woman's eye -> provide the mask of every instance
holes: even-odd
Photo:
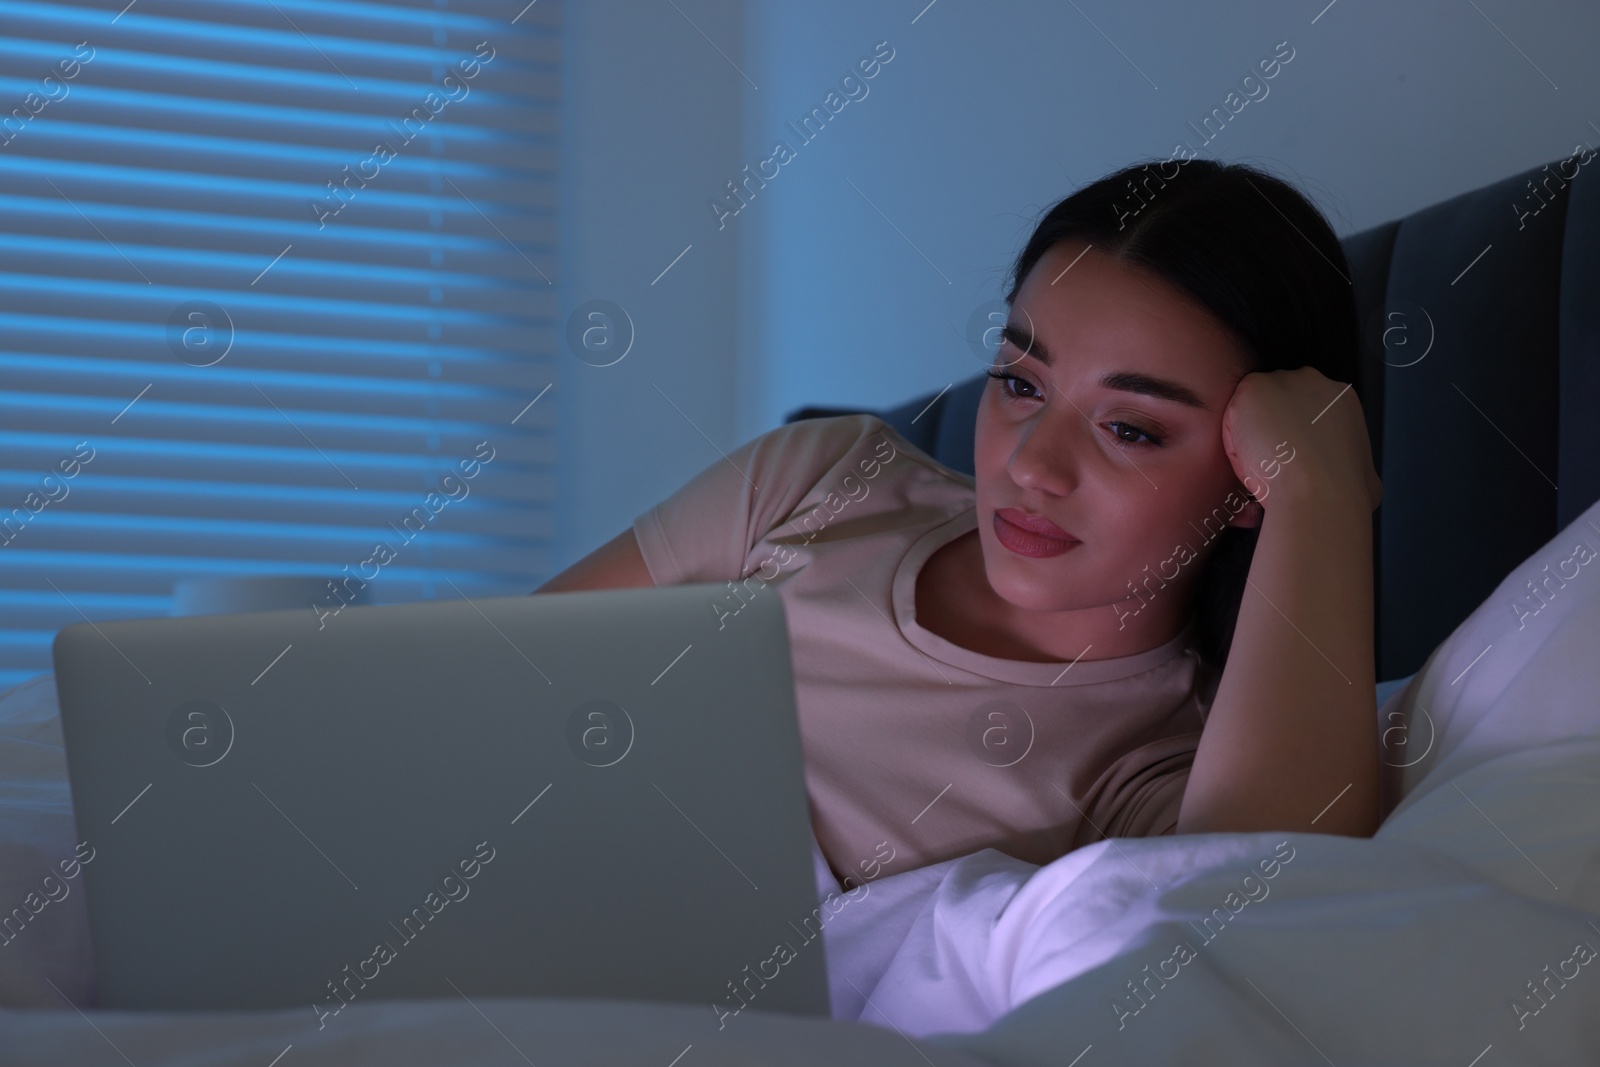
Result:
[[[1158,447],[1162,444],[1162,440],[1130,423],[1117,421],[1106,424],[1113,428],[1113,433],[1119,443],[1129,446],[1137,447],[1143,444],[1138,438],[1144,438],[1149,445]],[[1132,437],[1123,435],[1132,433]]]
[[[1018,394],[1014,389],[1012,382],[1029,390],[1034,390],[1032,383],[1021,377],[1011,373],[991,369],[986,372],[989,377],[1002,382],[1001,391],[1004,396],[1011,399],[1032,399],[1037,397],[1037,393]]]

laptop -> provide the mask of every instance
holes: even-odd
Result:
[[[52,646],[78,836],[95,850],[83,872],[101,1008],[220,1009],[310,1006],[324,1028],[349,1004],[370,999],[504,996],[625,998],[767,1009],[827,1017],[829,1000],[787,629],[779,597],[753,598],[735,618],[713,610],[726,586],[700,584],[387,605],[80,623],[61,629]]]

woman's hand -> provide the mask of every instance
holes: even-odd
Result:
[[[1239,381],[1224,413],[1222,432],[1224,448],[1237,477],[1263,508],[1272,489],[1292,486],[1296,491],[1345,493],[1351,499],[1368,502],[1369,513],[1381,503],[1382,484],[1373,465],[1370,442],[1360,402],[1349,385],[1331,381],[1311,366],[1296,369],[1248,373]]]

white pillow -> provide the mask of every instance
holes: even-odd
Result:
[[[93,862],[92,846],[78,847],[53,675],[47,672],[0,694],[0,1006],[67,1008],[63,996],[78,1008],[91,1006],[94,993],[93,966],[81,874],[83,858]]]
[[[1600,745],[1600,683],[1600,504],[1599,500],[1509,574],[1434,652],[1379,716],[1384,736],[1384,820],[1375,838],[1406,838],[1453,856],[1501,884],[1536,897],[1582,906],[1583,869],[1600,839]],[[1537,768],[1539,803],[1529,796],[1501,796],[1504,781],[1520,781],[1530,768]]]

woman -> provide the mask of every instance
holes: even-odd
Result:
[[[638,518],[630,529],[551,580],[540,592],[728,579],[729,596],[713,607],[725,627],[770,584],[782,596],[789,627],[814,829],[835,876],[875,877],[891,856],[896,872],[991,846],[1037,864],[1104,837],[1266,829],[1370,836],[1378,824],[1378,736],[1374,690],[1371,513],[1382,497],[1354,381],[1358,340],[1347,266],[1336,236],[1314,206],[1288,184],[1249,167],[1191,159],[1168,174],[1135,165],[1064,198],[1041,219],[1011,271],[1006,325],[977,415],[974,477],[945,469],[871,414],[799,421],[755,438]],[[1145,195],[1130,215],[1126,193],[1142,173]]]

